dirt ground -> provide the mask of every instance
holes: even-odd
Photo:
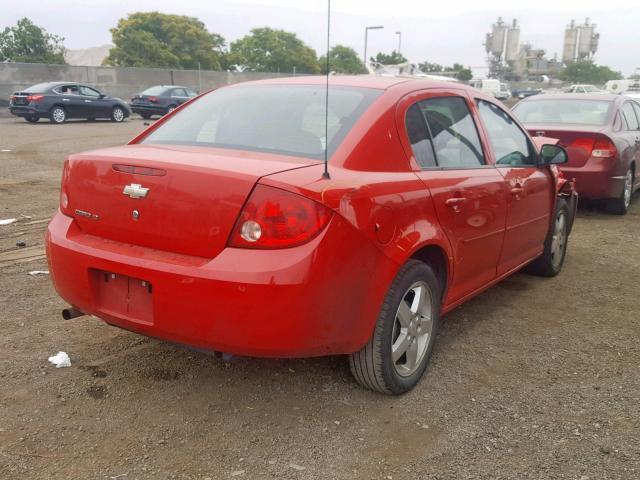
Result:
[[[24,215],[14,225],[0,226],[0,479],[270,479],[564,479],[591,480],[640,478],[640,329],[638,305],[640,294],[640,197],[625,218],[610,216],[593,207],[580,209],[563,274],[550,280],[517,274],[445,317],[428,373],[413,392],[396,399],[364,391],[351,379],[345,357],[278,361],[243,358],[227,361],[112,328],[88,316],[63,322],[59,311],[66,305],[56,295],[47,276],[29,276],[28,271],[46,269],[42,246],[46,220],[57,210],[60,169],[67,153],[123,143],[145,127],[139,118],[117,125],[106,122],[72,122],[58,126],[42,121],[34,126],[13,118],[0,118],[0,219]],[[55,369],[46,360],[63,349],[72,359],[72,368]],[[16,248],[16,241],[26,241],[26,248]]]

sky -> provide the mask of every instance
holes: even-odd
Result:
[[[470,66],[479,71],[486,66],[486,54],[482,43],[492,24],[501,16],[508,22],[517,17],[521,27],[520,42],[528,42],[547,51],[549,58],[555,53],[561,56],[565,26],[574,18],[579,24],[589,17],[600,35],[600,45],[594,61],[607,65],[628,75],[640,66],[640,10],[637,0],[539,0],[526,2],[515,0],[462,0],[452,1],[404,0],[332,0],[331,45],[344,44],[352,47],[362,56],[365,26],[383,25],[385,29],[369,31],[368,57],[380,51],[388,52],[399,47],[397,31],[402,32],[402,53],[414,63],[428,61],[449,65],[455,62]],[[74,0],[37,1],[31,0],[0,0],[0,29],[14,24],[20,18],[26,16],[52,33],[65,37],[66,48],[79,49],[111,43],[110,29],[117,24],[118,19],[136,11],[159,11],[166,13],[194,16],[204,22],[209,31],[223,35],[228,42],[238,39],[256,27],[269,26],[294,32],[320,55],[326,48],[327,20],[326,16],[327,0],[218,0],[177,2],[173,0],[94,0],[90,2]]]

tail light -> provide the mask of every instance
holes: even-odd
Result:
[[[30,95],[28,96],[27,97],[27,102],[41,103],[44,98],[44,95]]]
[[[10,98],[10,103],[14,103],[16,98],[16,96],[15,95],[11,95]]]
[[[605,138],[579,138],[572,140],[568,147],[583,149],[590,157],[607,158],[611,158],[617,156],[617,150],[614,143],[608,138],[604,137]]]
[[[148,100],[153,103],[156,103],[158,99],[157,98],[156,96],[152,96],[148,97]]]
[[[261,249],[273,249],[288,248],[304,244],[319,234],[327,225],[331,217],[332,213],[328,208],[308,198],[276,188],[262,185],[257,185],[247,201],[237,221],[229,241],[230,247]]]
[[[593,148],[591,154],[592,157],[598,157],[611,158],[617,156],[617,150],[613,142],[607,138],[603,139],[597,139],[594,143]]]
[[[70,200],[68,194],[68,188],[69,166],[69,161],[65,160],[63,168],[60,193],[60,208],[61,212],[68,216],[72,216],[72,211],[69,205]]]

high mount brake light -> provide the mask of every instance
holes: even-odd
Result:
[[[299,195],[276,188],[262,185],[258,185],[251,194],[239,216],[229,240],[229,246],[241,248],[264,249],[273,249],[288,248],[304,244],[319,234],[327,225],[331,217],[332,213],[328,208],[314,201]]]

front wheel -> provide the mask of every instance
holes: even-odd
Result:
[[[423,375],[430,358],[439,322],[441,286],[432,268],[423,262],[411,260],[402,267],[394,280],[386,296],[371,338],[361,350],[350,355],[350,369],[357,381],[364,387],[381,393],[398,395],[408,391],[416,385]]]
[[[64,108],[60,106],[55,106],[55,107],[51,109],[49,118],[52,123],[61,124],[65,122],[67,118],[66,116],[66,112]]]
[[[541,276],[552,277],[558,275],[562,269],[566,255],[570,225],[569,209],[567,203],[564,199],[558,198],[557,201],[553,223],[545,241],[543,254],[528,266],[526,270],[530,273]]]
[[[630,168],[625,175],[623,188],[619,197],[609,201],[609,211],[614,214],[620,215],[624,215],[627,213],[630,206],[633,192],[634,174],[632,169]]]
[[[125,113],[122,107],[117,106],[113,108],[111,116],[111,120],[114,122],[119,123],[124,121],[125,117]]]

